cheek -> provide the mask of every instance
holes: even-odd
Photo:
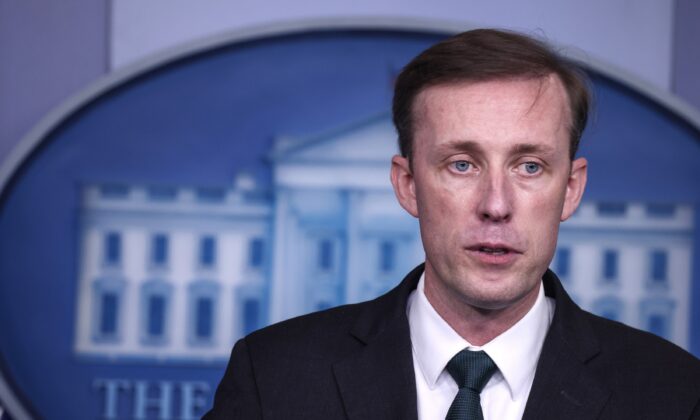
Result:
[[[422,177],[422,179],[416,181],[415,187],[419,218],[437,219],[452,212],[452,208],[455,206],[454,202],[458,200],[458,195],[454,187],[434,174],[429,177]]]
[[[420,226],[423,237],[430,240],[436,246],[450,242],[450,238],[458,234],[463,228],[464,219],[469,211],[466,207],[465,199],[463,194],[456,194],[453,190],[448,187],[439,186],[439,187],[432,186],[428,188],[424,186],[418,186],[416,191]]]
[[[521,221],[523,227],[529,231],[528,236],[536,248],[538,254],[546,255],[552,253],[556,245],[560,218],[563,206],[563,195],[559,194],[540,194],[536,197],[532,197],[527,206],[523,210],[524,216]]]
[[[550,185],[545,188],[533,191],[528,191],[527,196],[521,201],[529,214],[534,220],[538,220],[542,223],[558,223],[560,219],[564,204],[565,192],[565,185]]]

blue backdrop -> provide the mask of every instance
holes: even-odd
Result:
[[[330,31],[289,35],[243,42],[192,56],[130,79],[83,107],[52,131],[15,173],[0,199],[0,349],[3,374],[38,415],[47,418],[94,418],[105,413],[105,389],[95,382],[108,378],[125,380],[130,388],[118,393],[118,414],[133,412],[137,381],[174,383],[208,383],[210,388],[201,394],[208,401],[224,370],[221,362],[164,364],[149,361],[117,362],[83,360],[74,352],[76,304],[78,290],[81,187],[87,183],[112,182],[143,184],[228,186],[236,173],[247,170],[268,187],[272,181],[268,156],[276,135],[303,136],[333,129],[389,110],[394,75],[411,57],[443,36],[437,34],[371,31]],[[700,132],[653,101],[604,76],[592,72],[597,100],[590,127],[583,139],[581,153],[590,159],[588,201],[682,202],[697,206],[700,196],[697,167],[700,162]],[[692,307],[690,350],[700,355],[700,304]],[[700,301],[700,279],[697,267],[693,272],[692,302]],[[173,415],[177,415],[182,393],[174,392]],[[700,254],[695,246],[692,261],[700,261]]]

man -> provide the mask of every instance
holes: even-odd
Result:
[[[392,158],[391,180],[401,207],[418,219],[427,260],[407,276],[397,288],[374,301],[341,307],[287,321],[254,333],[235,344],[228,368],[216,393],[214,407],[205,418],[270,419],[684,419],[700,418],[700,362],[679,348],[656,337],[582,311],[567,296],[555,275],[547,269],[554,254],[559,224],[571,216],[579,205],[586,183],[587,161],[575,155],[586,122],[589,97],[584,76],[571,64],[538,41],[513,33],[491,30],[476,30],[457,35],[426,50],[405,67],[396,82],[393,113],[402,155]]]

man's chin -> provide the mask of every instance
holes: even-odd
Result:
[[[492,297],[478,297],[480,298],[468,300],[464,302],[479,312],[484,313],[498,312],[506,310],[511,307],[517,303],[517,299],[508,299]]]
[[[465,303],[480,311],[487,312],[502,311],[511,308],[534,303],[537,292],[537,285],[530,289],[520,289],[512,286],[512,283],[502,282],[500,285],[498,281],[485,279],[487,280],[479,280],[474,286],[473,290],[463,290],[461,294],[464,298]]]

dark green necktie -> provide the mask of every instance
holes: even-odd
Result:
[[[447,364],[447,370],[460,388],[448,411],[446,416],[446,420],[483,420],[483,415],[480,402],[480,393],[497,368],[495,364],[487,354],[483,351],[471,351],[464,349],[455,355]]]

